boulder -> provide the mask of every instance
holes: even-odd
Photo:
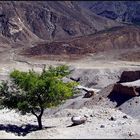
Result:
[[[74,125],[77,125],[85,123],[87,121],[87,117],[85,115],[84,117],[78,116],[74,116],[71,118],[71,122],[72,121]]]
[[[125,71],[123,72],[122,72],[120,80],[118,83],[127,82],[135,81],[136,80],[140,79],[140,71]]]
[[[140,93],[140,80],[135,80],[137,81],[130,82],[118,83],[114,85],[113,92],[115,92],[121,94],[126,94],[132,96],[138,96]]]
[[[108,96],[107,96],[110,100],[114,102],[114,100],[117,104],[116,107],[120,106],[122,104],[126,101],[136,96],[139,96],[140,94],[140,80],[135,80],[137,81],[130,82],[118,83],[114,84],[114,86],[112,90]]]
[[[101,91],[99,89],[95,89],[86,87],[80,85],[79,84],[76,88],[80,90],[82,90],[86,92],[83,98],[89,98],[96,94],[96,92],[97,92]]]

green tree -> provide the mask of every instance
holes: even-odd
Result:
[[[62,78],[70,74],[70,72],[69,67],[65,65],[60,65],[62,66],[54,67],[50,66],[47,71],[45,67],[40,74],[38,73],[33,70],[29,70],[28,72],[22,72],[18,70],[14,70],[14,71],[10,73],[10,80],[12,82],[8,83],[7,81],[3,81],[0,87],[0,92],[1,98],[0,102],[3,107],[7,107],[11,109],[18,109],[22,114],[31,113],[36,116],[38,123],[39,129],[42,129],[42,121],[41,119],[45,108],[48,108],[56,106],[62,103],[67,99],[73,96],[74,93],[76,92],[74,87],[78,84],[74,82],[63,82]]]

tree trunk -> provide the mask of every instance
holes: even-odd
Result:
[[[42,107],[41,110],[40,115],[37,115],[32,108],[32,112],[31,110],[32,114],[36,116],[38,123],[39,130],[41,130],[43,128],[42,125],[42,119],[41,121],[44,110]]]
[[[38,115],[36,114],[33,108],[32,107],[32,111],[30,111],[34,114],[32,115],[35,115],[37,118],[39,129],[40,131],[43,127],[42,126],[42,119],[41,121],[42,117],[43,114],[44,110],[44,109],[42,105],[42,100],[40,94],[37,94],[39,106],[40,108],[40,114]]]
[[[42,119],[41,121],[42,116],[38,116],[37,118],[39,129],[40,131],[43,127],[42,126]]]

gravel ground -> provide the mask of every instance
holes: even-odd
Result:
[[[26,134],[26,136],[17,136],[17,133],[13,132],[12,129],[13,125],[20,126],[29,122],[33,125],[36,125],[36,119],[34,116],[27,114],[29,115],[22,116],[18,113],[14,111],[10,111],[5,109],[0,111],[0,119],[1,117],[0,124],[0,138],[31,138],[40,138],[38,139],[45,138],[52,138],[56,139],[58,138],[65,139],[69,138],[73,139],[88,138],[138,138],[140,137],[140,133],[139,131],[140,127],[140,123],[138,119],[135,119],[130,116],[125,114],[118,110],[109,108],[105,108],[100,106],[93,106],[95,107],[91,109],[84,107],[80,109],[64,109],[58,112],[53,115],[44,115],[43,118],[43,125],[45,126],[52,127],[43,130],[37,131],[33,131],[29,133]],[[73,115],[84,116],[84,115],[88,116],[87,122],[85,124],[69,127],[72,123],[71,120],[71,116]],[[3,129],[2,128],[1,124],[5,125],[7,124],[11,124],[11,131],[7,132]],[[127,115],[127,118],[122,117]],[[113,119],[110,118],[112,117]]]
[[[60,138],[64,139],[69,138],[73,139],[88,138],[140,138],[140,122],[138,118],[134,116],[139,116],[138,107],[136,107],[138,113],[133,116],[135,111],[132,111],[135,106],[127,107],[130,101],[123,104],[121,111],[114,108],[113,103],[106,99],[106,95],[108,94],[109,89],[105,89],[103,95],[105,96],[98,103],[99,95],[95,96],[95,99],[87,98],[82,98],[83,94],[73,99],[68,100],[65,104],[53,110],[46,110],[44,115],[42,119],[44,126],[49,127],[39,131],[32,131],[30,127],[25,131],[25,125],[29,123],[35,127],[36,127],[37,123],[36,118],[32,115],[28,114],[23,116],[13,110],[4,109],[0,110],[0,138],[8,138],[12,139],[17,138],[23,139],[30,138],[36,139],[47,138],[55,139]],[[118,81],[120,75],[123,70],[139,70],[140,62],[110,61],[95,61],[86,59],[84,60],[66,63],[75,69],[73,74],[74,78],[80,76],[82,80],[80,81],[82,86],[85,86],[90,88],[94,88],[101,89],[105,87],[110,84],[112,84]],[[34,60],[34,63],[36,63],[36,66],[30,66],[26,63],[15,62],[11,63],[0,63],[0,78],[3,79],[9,72],[15,68],[25,71],[34,67],[37,72],[41,70],[41,63],[45,63],[48,65],[52,64],[56,65],[59,62],[44,61],[40,61]],[[88,115],[88,121],[84,124],[79,125],[71,127],[66,127],[72,125],[71,118],[72,115],[82,115],[80,116]],[[113,120],[109,119],[113,116]],[[122,118],[127,114],[127,117]],[[84,104],[89,102],[89,104]],[[37,65],[38,62],[40,65]]]

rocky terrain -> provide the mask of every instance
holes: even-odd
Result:
[[[68,60],[77,59],[81,57],[84,57],[88,54],[94,54],[103,51],[113,50],[117,51],[120,50],[119,53],[122,53],[124,57],[119,56],[118,59],[131,61],[139,59],[139,33],[140,29],[138,25],[134,24],[130,26],[122,22],[104,17],[86,8],[87,3],[82,5],[82,2],[64,2],[58,1],[54,2],[49,1],[41,2],[31,2],[33,1],[25,2],[7,1],[5,2],[0,2],[0,21],[1,25],[0,30],[0,34],[1,46],[0,44],[1,59],[3,59],[3,55],[7,61],[11,60],[10,56],[15,53],[19,55],[23,55],[30,56],[41,59],[62,60],[63,58]],[[130,51],[123,53],[122,49],[134,49]],[[95,4],[101,9],[99,4]],[[137,1],[134,5],[138,5]],[[105,3],[103,7],[107,7]]]
[[[134,1],[101,1],[103,2],[95,1],[92,2],[90,1],[91,2],[83,1],[78,4],[80,5],[87,8],[88,10],[89,8],[92,12],[97,14],[98,15],[111,19],[121,22],[127,23],[130,24],[138,24],[140,23],[140,19],[139,12],[140,12],[139,8],[140,2],[138,1],[132,2]]]
[[[22,1],[18,2],[14,1],[6,1],[4,2],[0,2],[0,17],[1,27],[0,31],[2,35],[11,38],[15,41],[24,40],[29,41],[41,39],[46,40],[64,39],[77,36],[87,35],[96,32],[96,31],[119,25],[119,23],[103,18],[87,10],[82,8],[75,3],[70,1],[68,2],[55,1],[57,2],[50,1],[38,2],[40,1],[33,2],[35,1],[30,1],[26,2]]]
[[[63,64],[65,64],[69,66],[72,72],[69,76],[62,79],[67,81],[72,80],[78,81],[80,85],[78,88],[80,92],[63,104],[55,108],[46,109],[43,118],[44,130],[36,130],[37,126],[36,118],[30,114],[27,114],[23,116],[15,110],[1,109],[0,112],[0,138],[20,138],[24,139],[29,138],[73,138],[71,139],[79,138],[122,138],[126,139],[133,138],[139,138],[140,134],[139,130],[140,126],[140,115],[139,111],[140,101],[140,80],[140,28],[138,24],[139,22],[139,2],[104,2],[99,2],[54,1],[5,1],[0,3],[0,80],[4,80],[9,78],[8,75],[14,69],[18,69],[23,71],[27,71],[32,68],[39,73],[46,64],[46,68],[51,65],[56,66]],[[72,115],[81,116],[86,116],[87,120],[84,124],[73,126],[71,120]]]
[[[41,57],[51,59],[60,59],[58,58],[61,54],[61,58],[63,59],[63,57],[67,59],[77,59],[84,56],[88,54],[97,54],[97,56],[99,52],[110,51],[110,50],[115,52],[111,52],[119,55],[117,59],[125,59],[123,60],[132,59],[139,59],[138,55],[140,51],[139,49],[140,41],[140,37],[139,32],[140,34],[140,29],[139,27],[131,26],[125,26],[121,27],[114,27],[107,30],[103,30],[97,33],[82,37],[78,37],[74,39],[65,41],[58,41],[50,43],[45,43],[39,44],[31,48],[28,48],[21,51],[22,54],[26,54],[28,56],[38,57],[41,58]],[[85,40],[84,42],[81,40]]]
[[[71,75],[66,78],[79,79],[80,77],[79,83],[88,90],[92,90],[96,92],[92,97],[88,98],[83,98],[86,92],[80,89],[81,92],[73,97],[73,98],[68,100],[63,104],[55,108],[47,109],[43,117],[43,124],[45,128],[40,131],[36,131],[37,123],[35,117],[29,114],[23,116],[14,110],[4,109],[0,110],[0,115],[1,119],[0,124],[0,138],[24,138],[22,139],[31,138],[71,138],[127,138],[139,138],[140,135],[139,130],[139,96],[123,96],[119,96],[124,94],[122,93],[118,96],[112,96],[112,92],[116,95],[113,90],[115,84],[124,83],[130,82],[134,87],[136,83],[131,82],[140,78],[139,72],[140,62],[118,61],[111,61],[111,58],[106,60],[101,59],[102,57],[96,58],[89,56],[90,57],[74,61],[65,62],[63,61],[50,61],[34,59],[26,59],[26,63],[22,62],[14,61],[8,64],[1,64],[1,69],[0,71],[1,79],[6,78],[9,72],[15,68],[24,71],[33,68],[37,71],[40,72],[44,64],[48,66],[50,65],[68,64],[73,71]],[[71,118],[73,115],[82,116],[86,115],[88,117],[88,121],[84,124],[72,126]],[[120,97],[121,101],[125,101],[118,106],[117,105],[118,101],[116,97]],[[128,91],[126,89],[126,94]]]
[[[139,96],[134,96],[130,98],[126,98],[126,96],[123,96],[123,99],[127,99],[124,103],[116,107],[118,100],[115,100],[118,96],[114,96],[114,101],[112,99],[112,93],[117,94],[112,88],[115,83],[107,86],[98,91],[94,89],[97,92],[92,97],[88,98],[83,98],[85,93],[81,93],[73,98],[68,100],[63,104],[56,108],[48,109],[45,111],[45,115],[43,117],[43,121],[44,129],[36,132],[37,123],[35,117],[29,114],[23,116],[14,110],[4,109],[0,111],[0,115],[1,119],[0,123],[0,138],[20,138],[24,139],[29,138],[55,138],[53,139],[62,138],[60,139],[67,138],[73,138],[71,139],[80,138],[120,138],[127,139],[136,138],[136,139],[140,137],[139,128],[139,100]],[[75,126],[72,126],[71,118],[73,115],[80,116],[87,115],[87,121],[83,124]],[[130,73],[135,73],[135,71],[126,71],[125,74],[121,74],[120,79],[125,77],[122,76],[126,74],[129,80]],[[138,85],[139,86],[138,82],[130,82],[132,86]],[[127,82],[122,85],[129,85]],[[137,77],[135,78],[139,78],[139,74]],[[136,74],[137,75],[137,71]]]
[[[9,61],[9,55],[15,51],[20,51],[26,48],[31,48],[39,44],[43,44],[55,41],[62,41],[71,39],[76,37],[88,35],[92,34],[105,29],[109,29],[111,27],[122,26],[121,23],[116,22],[99,16],[80,6],[74,2],[64,2],[58,1],[54,2],[48,1],[43,2],[35,1],[37,2],[30,1],[26,2],[22,1],[18,2],[14,1],[6,1],[4,2],[0,2],[0,43],[0,48],[1,58],[3,61],[3,55],[5,60]]]

